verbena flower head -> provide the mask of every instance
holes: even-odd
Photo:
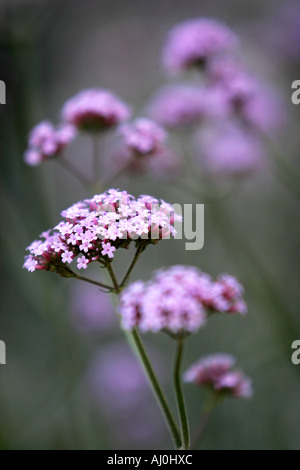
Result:
[[[184,382],[194,383],[195,385],[208,387],[218,394],[222,394],[226,396],[248,398],[252,396],[252,391],[251,380],[241,372],[233,369],[235,362],[235,360],[233,356],[226,354],[215,354],[203,358],[194,364],[184,373]]]
[[[149,119],[145,118],[140,118],[131,123],[122,125],[120,131],[126,146],[129,150],[133,152],[135,156],[141,156],[155,153],[161,149],[166,141],[167,135],[163,128]]]
[[[236,48],[237,42],[236,35],[225,25],[220,22],[213,20],[204,18],[200,18],[186,21],[176,26],[170,31],[163,49],[162,61],[165,69],[172,74],[189,68],[195,66],[201,66],[206,65],[207,61],[213,58],[217,55],[226,51],[230,51]]]
[[[156,244],[158,240],[176,234],[174,223],[181,221],[181,216],[175,214],[171,205],[165,202],[146,195],[135,198],[125,191],[111,190],[75,204],[61,213],[63,220],[53,229],[41,234],[40,239],[33,242],[27,249],[29,253],[25,259],[24,268],[32,272],[36,270],[46,270],[55,271],[64,277],[72,276],[72,272],[68,267],[77,256],[77,269],[86,269],[91,262],[98,261],[105,264],[113,259],[115,253],[118,248],[128,248],[133,240],[137,246],[145,247],[149,244]]]
[[[206,274],[193,267],[181,266],[174,266],[165,270],[158,271],[150,282],[138,281],[130,285],[122,292],[120,306],[123,328],[130,330],[137,327],[144,332],[166,331],[173,334],[183,334],[196,332],[205,323],[208,313],[214,311],[226,313],[246,314],[246,306],[243,300],[243,288],[234,277],[227,275],[222,275],[215,282]]]
[[[80,130],[89,131],[99,131],[111,128],[128,119],[130,115],[130,110],[128,106],[115,95],[110,92],[111,91],[100,89],[88,89],[80,92],[66,102],[62,110],[62,117],[64,121],[72,124]]]
[[[34,166],[38,165],[49,158],[58,156],[64,149],[76,136],[76,130],[72,125],[64,124],[57,128],[55,128],[49,121],[43,121],[35,127],[32,130],[29,136],[28,150],[25,152],[24,157],[25,162],[29,165]]]
[[[198,122],[205,116],[206,116],[209,110],[205,91],[200,87],[185,85],[169,85],[162,88],[152,99],[148,107],[148,112],[151,117],[166,127],[173,128],[190,125]]]
[[[213,126],[209,129],[200,132],[195,136],[194,145],[196,158],[207,170],[220,176],[241,176],[250,174],[262,168],[265,161],[265,151],[260,140],[247,130],[236,124],[221,126]]]

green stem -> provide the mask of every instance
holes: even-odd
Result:
[[[135,265],[144,247],[141,245],[140,244],[136,250],[134,257],[125,275],[122,281],[121,280],[120,288],[123,288],[126,284]]]
[[[128,341],[134,352],[137,356],[142,365],[159,404],[167,424],[176,446],[179,450],[181,446],[181,437],[178,428],[166,399],[160,385],[152,366],[137,330],[125,331],[125,334]],[[118,299],[118,295],[121,290],[112,267],[109,263],[107,267],[108,272],[114,286],[115,299]],[[114,301],[115,306],[118,303]]]
[[[272,154],[275,166],[274,170],[276,175],[281,181],[296,197],[300,197],[300,176],[299,172],[297,168],[293,167],[289,160],[283,155],[282,151],[278,145],[268,137],[264,135],[264,139]]]
[[[117,294],[120,292],[120,288],[116,277],[113,269],[111,263],[108,263],[107,268],[109,274],[113,284],[115,291],[116,295]]]
[[[112,287],[99,282],[82,276],[76,273],[74,273],[74,277],[78,280],[80,280],[94,285],[105,289],[112,290]]]
[[[207,402],[203,408],[202,414],[200,418],[199,422],[194,435],[191,446],[191,449],[195,449],[197,448],[202,437],[207,427],[213,412],[220,400],[220,398],[214,393],[210,395],[210,399]]]
[[[137,330],[132,330],[131,335],[137,350],[141,361],[148,378],[164,416],[167,424],[171,433],[177,449],[181,448],[182,443],[179,431],[163,392],[161,388],[157,378],[152,367],[151,363],[145,350]]]
[[[94,135],[92,136],[93,154],[93,181],[95,185],[97,184],[99,176],[99,164],[98,145],[98,140],[96,135]]]
[[[81,173],[81,171],[63,157],[61,156],[56,159],[56,160],[60,165],[77,179],[86,189],[90,189],[91,185],[91,181],[85,176]]]
[[[177,341],[177,349],[176,353],[174,369],[174,373],[173,377],[178,409],[180,418],[182,437],[183,449],[188,450],[190,445],[189,427],[184,398],[182,390],[181,375],[181,369],[183,354],[183,339],[179,338]]]

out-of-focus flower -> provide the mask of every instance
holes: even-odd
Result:
[[[195,154],[198,162],[203,165],[206,170],[222,176],[240,176],[247,175],[256,171],[263,166],[265,159],[265,151],[260,140],[248,131],[239,125],[231,124],[232,125],[214,126],[199,132],[195,135],[194,142]]]
[[[189,85],[167,85],[157,92],[152,99],[148,106],[148,112],[151,117],[166,127],[173,128],[190,125],[199,122],[202,118],[206,116],[209,111],[206,92],[203,88]]]
[[[106,332],[115,328],[117,324],[116,317],[110,298],[107,294],[92,286],[84,283],[79,283],[70,291],[70,300],[69,315],[71,323],[77,331],[83,334],[97,334],[102,332]]]
[[[93,408],[107,418],[107,425],[109,430],[120,443],[133,442],[134,444],[144,442],[144,446],[150,438],[159,444],[161,437],[161,418],[152,405],[153,401],[150,393],[148,384],[140,365],[128,347],[120,343],[113,343],[98,351],[92,360],[85,377],[84,386],[84,392]],[[153,355],[150,349],[151,358],[159,375],[163,377],[164,372],[160,355],[155,350]]]
[[[122,141],[116,146],[111,148],[111,154],[108,161],[111,169],[112,165],[117,173],[119,169],[124,168],[124,172],[136,174],[139,173],[151,174],[159,178],[168,179],[173,177],[178,174],[182,166],[181,162],[177,154],[170,148],[166,145],[167,133],[163,128],[151,120],[145,118],[141,118],[130,124],[124,124],[120,130],[122,137]]]
[[[58,156],[64,149],[75,137],[77,132],[74,126],[68,124],[64,124],[57,128],[55,128],[49,121],[43,121],[35,127],[32,130],[29,136],[29,147],[24,156],[24,161],[29,165],[36,166],[49,158]]]
[[[209,74],[211,86],[208,89],[211,94],[216,94],[219,100],[222,104],[223,118],[234,116],[240,118],[243,123],[260,132],[267,133],[275,133],[284,127],[286,120],[286,110],[282,101],[278,93],[273,89],[261,83],[255,78],[251,76],[242,69],[233,61],[222,59],[214,61],[210,69]]]
[[[37,270],[48,270],[56,272],[65,277],[72,276],[72,271],[67,267],[77,255],[77,269],[86,269],[89,263],[96,261],[106,264],[114,257],[114,252],[119,248],[128,248],[131,242],[135,241],[136,246],[151,244],[156,244],[158,240],[166,237],[171,234],[175,235],[174,222],[181,222],[181,216],[175,214],[171,205],[163,201],[158,200],[150,196],[144,195],[136,199],[125,191],[110,189],[109,191],[77,203],[60,213],[64,219],[52,230],[41,234],[41,239],[33,242],[27,249],[30,254],[25,257],[24,268],[31,272]]]
[[[121,127],[120,132],[124,140],[126,146],[137,156],[142,156],[152,154],[160,150],[166,141],[167,135],[163,128],[154,122],[146,118],[140,118],[129,124],[123,124]]]
[[[226,354],[214,354],[201,359],[190,367],[184,374],[184,381],[200,386],[206,386],[213,390],[214,392],[225,396],[247,398],[251,397],[252,391],[251,380],[241,372],[236,370],[232,370],[235,363],[233,356]]]
[[[122,345],[118,343],[109,346],[104,350],[99,352],[93,360],[88,372],[88,376],[89,388],[95,400],[105,406],[112,405],[118,409],[133,406],[139,402],[143,401],[148,391],[147,382],[144,376],[142,369],[128,347]]]
[[[208,312],[215,311],[226,313],[246,314],[246,306],[243,300],[243,288],[234,277],[227,275],[222,275],[215,282],[206,274],[193,267],[181,266],[174,266],[169,269],[158,271],[150,282],[138,281],[130,285],[122,292],[120,306],[123,328],[130,330],[137,327],[143,332],[150,331],[155,332],[165,330],[174,334],[194,333],[205,323]]]
[[[128,119],[130,116],[130,110],[128,106],[115,95],[108,90],[98,89],[88,89],[80,92],[76,95],[68,100],[63,107],[62,112],[62,118],[64,121],[72,124],[80,130],[89,131],[99,131],[109,129]]]
[[[220,22],[210,19],[200,18],[186,21],[176,26],[169,32],[163,49],[162,60],[164,68],[171,73],[175,73],[195,66],[199,67],[205,66],[207,62],[216,56],[227,51],[231,51],[236,48],[238,41],[236,36],[230,28]]]

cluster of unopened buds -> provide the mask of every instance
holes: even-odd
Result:
[[[139,257],[147,247],[176,235],[176,226],[183,219],[175,213],[171,204],[148,195],[135,197],[124,191],[110,189],[73,205],[60,213],[63,219],[52,229],[41,234],[39,239],[28,245],[24,266],[30,272],[40,270],[56,272],[64,277],[76,278],[94,285],[119,297],[118,311],[122,327],[135,345],[135,350],[144,366],[165,416],[177,448],[189,448],[189,429],[181,382],[181,368],[183,345],[190,334],[196,333],[213,313],[246,315],[243,286],[232,275],[222,274],[215,280],[195,267],[176,265],[156,272],[151,281],[137,281],[127,286],[132,271]],[[238,42],[234,33],[227,27],[213,20],[197,19],[177,26],[170,32],[163,50],[163,65],[170,74],[177,74],[193,67],[205,74],[202,83],[181,83],[163,87],[146,106],[145,116],[130,122],[131,109],[111,91],[100,89],[84,90],[66,102],[61,113],[61,124],[56,128],[48,122],[43,122],[33,129],[29,138],[29,147],[25,154],[25,162],[34,166],[52,157],[60,159],[63,151],[80,132],[88,132],[92,137],[114,128],[121,146],[116,156],[116,177],[126,170],[153,170],[159,174],[174,174],[172,170],[181,168],[181,163],[168,145],[167,127],[171,132],[181,127],[196,129],[194,141],[205,157],[207,168],[226,174],[247,173],[260,165],[263,152],[256,128],[270,130],[276,123],[276,115],[269,116],[261,101],[267,98],[255,81],[243,72],[234,55]],[[184,380],[207,388],[218,397],[250,397],[252,384],[240,371],[232,370],[235,361],[230,355],[220,354],[201,360],[185,373]],[[180,430],[173,416],[142,343],[139,332],[165,332],[177,342],[174,381],[180,421]],[[118,280],[114,270],[115,256],[119,248],[127,249],[135,244],[135,254],[122,280]],[[72,269],[76,258],[78,270],[86,270],[89,264],[96,262],[107,271],[111,285],[84,277]]]

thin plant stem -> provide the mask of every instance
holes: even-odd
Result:
[[[136,250],[134,257],[125,275],[122,281],[121,280],[120,288],[123,288],[126,284],[135,265],[144,247],[141,245],[139,245],[139,246]]]
[[[101,288],[108,289],[108,290],[112,290],[112,287],[99,282],[82,276],[76,273],[74,273],[74,277],[78,280],[84,281],[84,282],[92,284]]]
[[[175,444],[177,449],[181,448],[182,443],[179,430],[163,392],[147,354],[137,330],[125,332],[126,337],[135,354],[136,354],[147,376],[149,382],[154,392],[156,398],[161,409]],[[107,270],[114,286],[114,299],[113,303],[116,305],[118,297],[121,290],[111,264],[107,264]]]
[[[276,142],[266,134],[260,133],[261,138],[262,137],[270,151],[270,153],[273,158],[274,168],[274,172],[277,177],[296,197],[300,198],[300,173],[298,169],[294,167],[290,161],[283,155],[283,151]]]
[[[155,374],[150,361],[142,343],[141,339],[136,329],[131,332],[132,338],[139,354],[139,356],[150,383],[160,406],[168,426],[172,436],[177,449],[181,448],[182,442],[179,431],[163,392],[161,388],[158,380]]]
[[[96,135],[92,135],[92,140],[93,150],[92,148],[93,156],[93,181],[94,185],[96,185],[98,181],[99,177],[99,163],[98,144],[98,139]]]
[[[126,172],[127,169],[131,167],[132,162],[129,163],[127,162],[119,168],[107,175],[101,182],[101,187],[106,187],[117,178]]]
[[[191,449],[196,449],[199,445],[199,443],[208,425],[213,412],[219,403],[220,399],[215,393],[212,393],[203,408],[202,414],[201,416],[195,432],[193,438],[191,445]]]
[[[182,388],[181,374],[181,370],[183,355],[184,343],[182,338],[177,339],[177,348],[175,360],[173,380],[174,380],[174,385],[177,403],[180,420],[181,425],[181,429],[183,449],[188,450],[190,445],[189,426],[188,421]]]
[[[115,274],[113,269],[111,263],[108,263],[107,268],[109,274],[113,284],[115,291],[116,295],[117,294],[120,292],[120,288]]]
[[[82,174],[80,170],[78,169],[72,164],[63,157],[61,156],[56,159],[56,160],[60,165],[77,179],[85,188],[89,190],[91,186],[92,182],[89,179],[89,178]]]

